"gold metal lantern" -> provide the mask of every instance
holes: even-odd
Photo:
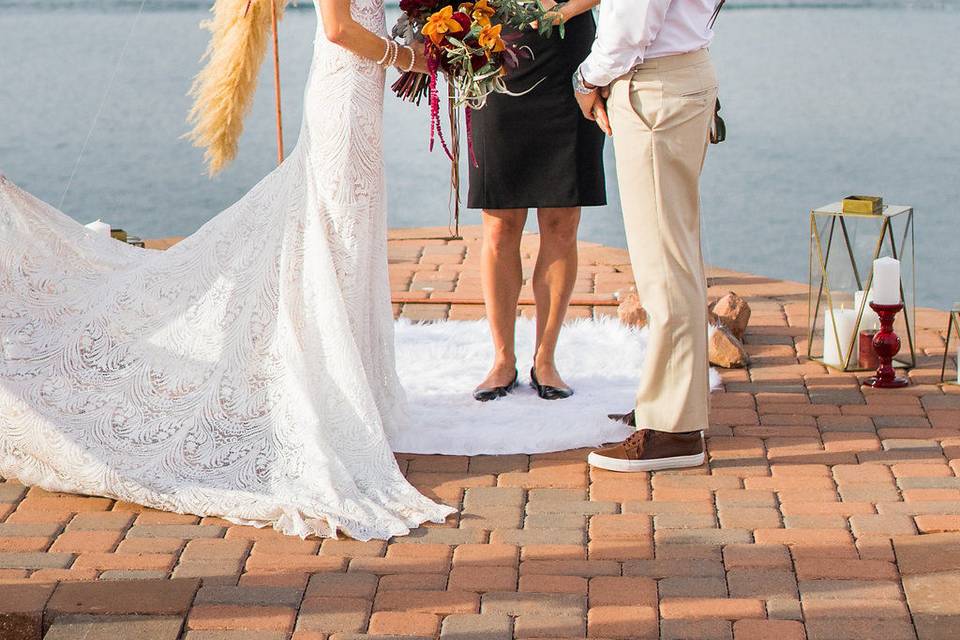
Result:
[[[946,335],[946,342],[941,373],[941,381],[945,384],[960,385],[960,302],[954,304],[953,308],[950,313]],[[957,370],[955,374],[952,378],[948,377],[947,371],[947,367],[952,344],[954,339],[956,339],[957,354],[956,355]]]
[[[879,318],[869,304],[874,301],[874,261],[885,257],[899,261],[899,288],[904,310],[895,317],[894,330],[902,339],[902,346],[893,363],[896,367],[909,368],[916,366],[915,333],[915,268],[913,210],[910,206],[883,205],[878,197],[872,206],[863,207],[864,195],[812,210],[810,217],[810,256],[807,357],[840,371],[868,371],[878,367],[878,357],[872,345],[873,338],[880,327]]]

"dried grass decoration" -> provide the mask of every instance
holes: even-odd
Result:
[[[206,149],[204,158],[211,176],[218,174],[235,158],[244,120],[252,105],[260,69],[271,35],[272,11],[281,17],[288,0],[216,0],[212,8],[213,19],[200,25],[211,32],[211,39],[203,59],[207,64],[196,77],[189,94],[195,101],[187,119],[193,128],[187,136],[197,147]]]

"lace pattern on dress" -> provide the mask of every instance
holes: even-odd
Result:
[[[182,242],[164,252],[139,249],[96,235],[0,176],[0,474],[51,490],[101,495],[171,511],[224,517],[238,523],[272,526],[288,534],[331,536],[339,530],[360,540],[404,534],[425,521],[441,522],[453,510],[424,498],[402,477],[384,431],[398,428],[405,400],[394,367],[392,315],[386,256],[386,218],[381,141],[384,72],[381,68],[327,42],[319,20],[315,56],[305,94],[305,113],[299,143],[290,157],[239,201]],[[353,0],[353,16],[368,29],[385,32],[381,0]]]

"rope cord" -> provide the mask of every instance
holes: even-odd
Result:
[[[138,10],[133,20],[113,69],[109,80],[92,121],[61,197],[57,208],[62,210],[67,195],[71,187],[84,155],[116,80],[129,46],[131,39],[143,13],[146,0],[141,0]]]

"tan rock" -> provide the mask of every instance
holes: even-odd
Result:
[[[709,359],[711,364],[724,368],[740,368],[748,365],[749,357],[740,340],[730,331],[722,325],[710,326],[709,335]]]
[[[712,326],[720,324],[720,319],[713,310],[713,309],[716,304],[716,300],[708,304],[707,313],[707,319],[708,325]]]
[[[620,303],[618,309],[618,316],[621,322],[626,325],[641,328],[646,326],[648,322],[648,317],[647,313],[643,307],[637,293],[631,291],[624,294],[620,297]]]
[[[747,327],[751,314],[751,310],[746,301],[735,293],[731,292],[720,298],[713,306],[711,310],[717,317],[722,324],[736,337],[741,340]]]

